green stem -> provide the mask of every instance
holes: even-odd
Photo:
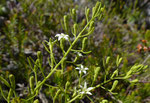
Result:
[[[123,79],[122,77],[117,77],[115,78],[110,79],[106,81],[105,81],[102,83],[94,87],[93,90],[100,87],[105,84],[110,82],[114,80]]]
[[[17,97],[17,95],[15,91],[16,90],[13,90],[14,96]]]
[[[30,100],[34,99],[34,97],[38,95],[38,91],[37,93],[26,100],[22,99],[22,100],[26,102]]]
[[[53,49],[51,41],[48,41],[51,43],[50,48],[50,52],[51,64],[51,69],[52,71],[54,66],[54,62],[53,59],[54,61],[53,54]]]
[[[93,80],[91,87],[94,85],[95,80]]]
[[[80,95],[78,95],[69,101],[67,102],[70,103],[77,99],[77,97],[78,99]]]
[[[9,102],[5,96],[3,92],[2,87],[0,85],[0,89],[2,97],[8,102]]]
[[[82,71],[80,74],[79,83],[79,87],[81,83],[81,81]]]
[[[35,81],[37,85],[37,73],[38,72],[34,71],[35,77]]]
[[[106,81],[106,75],[107,77],[106,71],[105,69],[105,72],[104,81]]]
[[[116,76],[120,75],[118,73],[120,72],[118,72],[117,72]],[[119,67],[117,67],[117,70],[119,71]]]
[[[45,78],[45,77],[42,66],[43,65],[39,64],[40,66],[39,67],[44,78]]]
[[[90,23],[94,18],[93,17],[90,21],[89,23],[88,21],[88,23],[79,34],[75,40],[74,40],[72,44],[67,51],[64,56],[54,68],[55,69],[51,69],[53,70],[46,76],[42,82],[38,85],[37,86],[35,89],[35,91],[43,85],[48,78],[50,78],[51,75],[56,71],[59,66],[64,60],[67,56],[75,44],[82,34],[86,29]],[[51,60],[51,62],[52,62],[52,61]]]
[[[55,103],[56,98],[60,92],[62,90],[59,89],[56,93],[55,97],[54,95],[53,103]]]
[[[0,75],[0,80],[4,82],[4,83],[7,87],[11,88],[10,84],[2,77]]]
[[[92,102],[89,103],[94,103],[94,101],[87,95],[86,94],[87,98]]]
[[[44,85],[49,87],[52,88],[58,88],[60,87],[52,86],[50,85],[45,83]]]

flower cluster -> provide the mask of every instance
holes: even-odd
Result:
[[[90,91],[94,88],[92,87],[87,88],[87,84],[85,81],[84,86],[79,85],[81,86],[80,87],[81,89],[77,92],[80,92],[78,93],[82,95],[85,94],[92,95],[92,93]],[[65,33],[60,33],[62,34],[56,34],[55,38],[56,37],[58,37],[58,41],[60,41],[62,39],[69,40],[69,36],[64,34]],[[84,65],[80,65],[80,67],[76,67],[75,69],[79,70],[79,74],[81,74],[83,72],[85,75],[87,72],[88,68],[83,66]],[[84,56],[79,52],[77,52],[77,54],[79,57]],[[75,89],[76,91],[76,88]]]

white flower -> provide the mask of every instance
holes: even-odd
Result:
[[[80,90],[81,91],[80,94],[87,94],[92,95],[92,93],[90,91],[94,88],[92,87],[87,88],[87,83],[85,81],[84,86],[83,88],[80,84],[80,86],[82,89],[82,91]]]
[[[80,57],[84,56],[79,52],[77,52],[78,56]]]
[[[60,33],[62,34],[56,34],[55,38],[56,37],[58,37],[58,41],[60,41],[62,39],[68,40],[69,38],[69,36],[64,34],[65,33]]]
[[[82,71],[85,75],[86,74],[86,70],[88,70],[88,68],[84,68],[84,66],[82,64],[80,67],[74,68],[78,70],[79,70],[79,74],[81,74]]]
[[[0,9],[4,12],[6,12],[6,8],[4,7],[3,7]]]

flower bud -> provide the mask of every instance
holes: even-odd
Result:
[[[129,78],[132,73],[132,70],[129,70],[126,75],[125,77],[127,78],[128,76]]]
[[[101,12],[105,11],[104,10],[104,6],[102,9],[101,7]]]
[[[140,80],[137,79],[133,79],[135,80],[130,81],[130,83],[136,83]]]
[[[72,17],[74,22],[76,22],[77,14],[76,15],[76,10],[74,9],[72,9]]]
[[[39,103],[39,100],[37,99],[32,103]]]
[[[143,67],[143,65],[141,63],[140,65],[136,65],[132,66],[130,70],[134,73],[140,71]]]
[[[94,21],[91,21],[89,28],[88,32],[89,31],[91,31],[94,25]]]
[[[98,74],[101,68],[99,67],[98,66],[95,70],[94,79],[95,82],[96,80],[96,79],[98,76]]]
[[[96,16],[95,15],[95,7],[93,7],[92,10],[92,17]]]
[[[119,64],[120,64],[122,60],[123,59],[119,57],[119,56],[118,54],[116,61],[117,68],[118,66],[119,68]]]
[[[104,99],[105,100],[101,100],[103,101],[99,103],[108,103],[108,100]]]
[[[112,87],[110,91],[112,92],[116,87],[118,83],[118,80],[115,80],[113,83]]]
[[[149,65],[147,65],[143,67],[143,70],[149,67],[147,66]]]
[[[87,39],[87,37],[85,37],[84,39],[83,37],[82,44],[82,51],[84,51],[86,43],[85,43]]]
[[[111,79],[116,75],[118,74],[118,69],[114,71],[111,77]]]
[[[67,91],[68,87],[70,84],[71,83],[67,81],[65,85],[65,91]]]
[[[95,6],[94,8],[93,6],[93,12],[92,10],[93,14],[92,17],[96,15],[98,11],[98,10],[101,6],[101,3],[99,2],[97,2]]]
[[[9,78],[11,85],[12,88],[15,89],[15,79],[14,75],[10,74],[12,75],[9,75]]]
[[[70,84],[71,83],[67,81],[65,87],[68,88],[68,87]]]
[[[91,9],[87,8],[86,7],[85,12],[87,23],[89,22],[89,14],[90,10]]]
[[[107,57],[106,60],[106,65],[109,63],[110,57]]]
[[[34,76],[31,76],[29,79],[30,86],[31,92],[32,95],[34,92]]]
[[[67,33],[68,29],[68,24],[67,15],[65,15],[64,18],[64,28],[66,31]]]
[[[41,51],[38,51],[37,54],[38,59],[40,59],[41,53]]]
[[[77,32],[77,26],[76,22],[73,26],[74,32],[73,30],[73,34],[76,38]]]
[[[76,15],[76,10],[74,9],[72,9],[72,14],[75,15]]]

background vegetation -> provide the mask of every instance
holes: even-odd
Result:
[[[84,26],[86,22],[84,11],[86,6],[92,8],[95,4],[97,0],[17,0],[19,1],[11,0],[6,2],[5,0],[1,0],[0,3],[0,75],[7,80],[9,74],[15,75],[15,80],[17,85],[16,90],[18,90],[18,95],[23,98],[27,96],[25,88],[29,85],[28,82],[29,77],[33,74],[27,60],[29,56],[36,60],[37,51],[42,51],[44,69],[45,74],[48,74],[49,65],[47,59],[46,59],[49,54],[46,52],[42,43],[45,39],[48,41],[50,37],[55,39],[55,34],[63,32],[67,34],[71,34],[71,31],[67,30],[64,30],[63,21],[64,15],[68,15],[69,26],[73,26],[74,20],[70,20],[71,16],[69,13],[71,12],[70,9],[75,8],[77,9],[77,17],[75,19],[79,26],[78,30]],[[128,71],[130,67],[136,63],[140,63],[146,65],[150,65],[150,35],[149,26],[150,28],[149,14],[150,0],[101,0],[103,6],[105,4],[105,9],[103,19],[95,24],[96,25],[94,33],[89,37],[87,44],[87,50],[91,50],[92,52],[86,56],[83,55],[83,58],[79,62],[90,68],[91,72],[96,65],[100,66],[102,71],[100,76],[97,81],[102,81],[104,77],[102,75],[105,71],[105,67],[103,61],[109,56],[111,61],[109,65],[112,69],[108,72],[113,72],[116,67],[115,65],[117,56],[120,55],[123,59],[123,60],[120,66],[120,74]],[[100,102],[101,100],[106,99],[111,103],[119,102],[128,103],[146,103],[150,102],[150,68],[148,68],[146,72],[140,73],[142,74],[132,76],[128,81],[124,81],[116,88],[115,92],[118,92],[118,95],[113,96],[106,91],[101,88],[100,87],[98,91],[94,91],[95,98],[96,102]],[[62,84],[65,83],[59,76],[59,71],[49,83],[54,85],[58,83]],[[51,101],[55,91],[43,89],[42,93],[44,94],[47,99]],[[54,52],[57,59],[59,60],[62,56],[57,48],[55,48]],[[67,72],[72,71],[75,67],[74,65],[70,64],[66,66]],[[68,76],[75,74],[71,73],[68,75],[65,75],[68,80],[73,81],[72,76]],[[138,82],[133,83],[129,84],[133,79],[137,78]],[[8,88],[4,86],[2,87],[7,95]],[[76,48],[80,48],[82,43],[78,41],[78,44]],[[0,94],[0,102],[5,102]],[[72,60],[76,55],[71,55],[69,59]],[[37,77],[42,80],[40,72]],[[85,102],[89,102],[87,98],[83,98]],[[90,76],[86,78],[91,83]],[[112,83],[106,85],[109,87],[113,84]]]

